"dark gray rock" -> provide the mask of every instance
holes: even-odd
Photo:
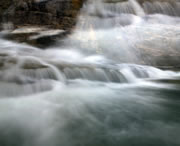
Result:
[[[28,25],[41,26],[46,26],[52,28],[58,28],[66,30],[68,30],[74,26],[76,22],[76,18],[78,14],[80,8],[81,8],[83,0],[13,0],[15,1],[10,0],[6,0],[7,2],[11,1],[11,7],[9,2],[6,6],[3,2],[0,2],[0,6],[3,5],[5,10],[4,10],[2,14],[0,10],[0,12],[3,22],[11,22],[13,23],[15,28]],[[4,1],[5,1],[5,0],[1,0]]]

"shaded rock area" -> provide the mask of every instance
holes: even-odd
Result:
[[[82,5],[82,0],[13,0],[15,1],[10,0],[8,0],[12,2],[11,6],[3,13],[3,21],[6,22],[11,22],[13,23],[15,28],[27,25],[36,25],[45,26],[45,25],[50,28],[62,29],[67,30],[71,28],[75,25],[76,21],[76,17]]]
[[[82,6],[84,0],[1,0],[0,3],[0,22],[2,23],[1,28],[2,29],[8,29],[11,31],[5,37],[8,39],[10,39],[22,42],[26,42],[32,45],[39,46],[37,47],[42,47],[47,46],[51,44],[55,41],[57,37],[63,37],[67,34],[69,34],[75,25],[76,23],[76,19],[78,15],[79,11]],[[51,33],[47,36],[47,31],[48,29],[57,33]],[[19,28],[23,30],[22,34],[19,30]],[[16,33],[16,29],[20,32]],[[28,30],[33,30],[33,32],[31,31],[29,32]],[[34,35],[38,35],[35,38]]]
[[[12,3],[12,0],[1,0],[0,3],[0,22],[4,21],[2,20],[3,16],[4,12],[5,13]]]

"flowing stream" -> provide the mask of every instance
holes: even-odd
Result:
[[[153,2],[146,2],[141,5],[135,0],[124,1],[116,0],[89,0],[84,5],[79,16],[77,25],[73,33],[68,36],[64,39],[58,41],[55,45],[44,50],[24,44],[10,41],[3,39],[3,33],[0,34],[0,141],[0,146],[153,146],[180,146],[180,72],[171,70],[162,70],[155,67],[160,66],[172,65],[169,57],[175,59],[171,62],[179,61],[180,45],[180,2],[176,1],[172,4],[168,2],[159,1]]]

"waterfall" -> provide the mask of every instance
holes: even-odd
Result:
[[[136,15],[144,17],[142,16],[145,16],[145,13],[143,9],[138,3],[136,0],[129,0],[129,1],[132,5],[136,14]]]
[[[171,3],[167,1],[113,0],[87,0],[84,4],[79,15],[77,24],[73,32],[63,39],[57,40],[56,44],[43,50],[26,44],[14,42],[5,39],[3,31],[0,34],[0,141],[0,146],[119,146],[117,145],[128,146],[136,145],[143,146],[151,145],[160,146],[174,146],[180,144],[179,136],[180,134],[180,120],[179,116],[180,108],[179,102],[180,90],[179,54],[180,38],[179,0]]]
[[[150,14],[146,13],[146,10],[136,1],[114,2],[108,1],[108,3],[103,1],[99,1],[97,5],[95,1],[88,1],[84,6],[81,14],[79,17],[79,22],[73,34],[69,38],[65,39],[63,43],[71,44],[72,46],[86,54],[97,54],[102,55],[112,60],[114,60],[120,63],[133,63],[151,65],[158,66],[162,66],[163,62],[168,66],[174,65],[173,64],[164,60],[159,60],[160,56],[171,58],[175,63],[178,58],[178,52],[180,36],[179,35],[180,29],[179,25],[180,21],[179,17],[167,15],[165,15],[162,13]],[[162,2],[162,6],[164,9],[164,2]],[[172,52],[176,52],[175,54]],[[141,4],[144,5],[145,3]]]

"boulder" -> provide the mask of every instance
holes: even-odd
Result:
[[[76,22],[76,18],[80,8],[81,8],[83,0],[2,0],[0,3],[0,7],[2,4],[4,7],[3,12],[3,13],[0,12],[4,22],[11,22],[13,23],[15,28],[18,28],[24,26],[46,26],[50,28],[52,28],[68,30],[74,26]],[[11,1],[11,5],[10,7],[10,3],[7,1]],[[2,11],[1,8],[0,11]],[[5,8],[6,11],[4,11]]]
[[[42,47],[47,47],[53,43],[58,39],[63,37],[70,33],[73,28],[74,28],[79,11],[83,4],[83,0],[0,0],[0,20],[2,29],[6,29],[11,31],[4,37],[11,40],[15,40],[21,42],[25,42],[35,46]],[[30,33],[28,30],[36,30]],[[19,30],[24,30],[24,32],[19,32]],[[51,29],[53,33],[49,33]],[[48,31],[48,36],[47,34]]]

